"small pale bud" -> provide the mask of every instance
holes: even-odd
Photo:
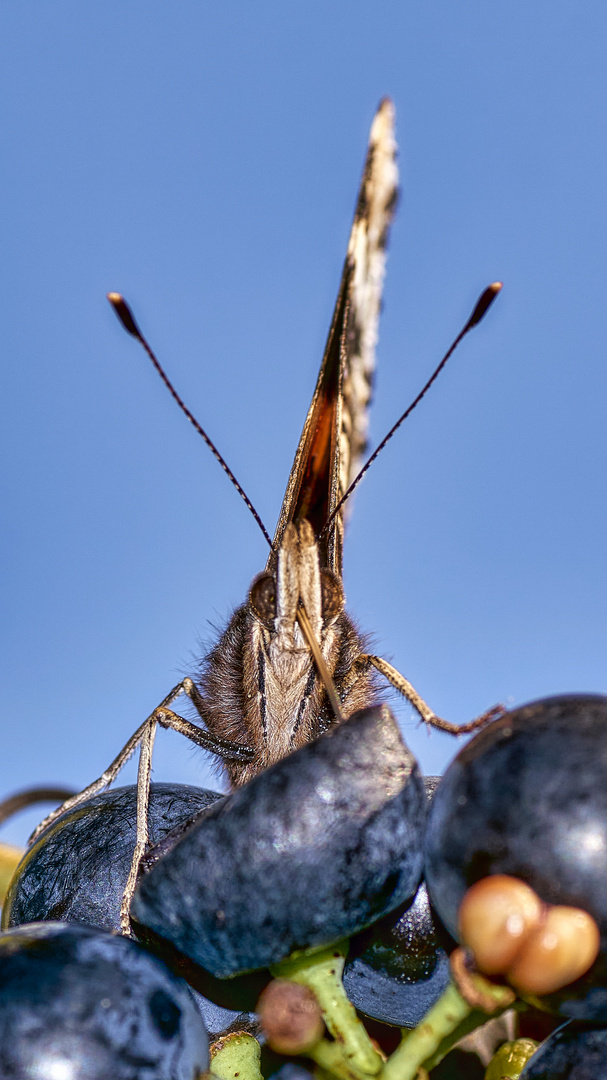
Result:
[[[549,907],[543,924],[530,934],[514,963],[507,973],[508,981],[522,994],[526,993],[540,995],[551,993],[573,982],[584,974],[592,965],[597,957],[600,945],[600,934],[595,920],[583,910],[564,906]]]
[[[498,975],[508,971],[528,934],[537,926],[542,917],[543,905],[536,893],[521,880],[505,875],[493,875],[479,881],[468,890],[461,904],[459,914],[459,940],[471,950],[478,970],[487,975]]]
[[[269,1044],[276,1052],[287,1055],[295,1055],[303,1053],[322,1037],[324,1030],[324,1023],[316,997],[310,988],[287,980],[276,979],[269,983],[261,995],[256,1010],[259,1015],[262,1028]]]

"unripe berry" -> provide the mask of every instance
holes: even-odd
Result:
[[[482,879],[469,889],[462,902],[459,913],[459,925],[460,939],[473,953],[478,970],[487,975],[504,974],[510,968],[530,931],[536,928],[542,917],[543,905],[536,893],[521,880],[507,875],[498,874]]]

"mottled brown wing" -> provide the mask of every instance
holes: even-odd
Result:
[[[337,503],[358,471],[365,450],[379,316],[389,228],[396,203],[398,178],[394,132],[394,110],[391,100],[385,99],[380,105],[372,124],[367,155],[336,304],[317,383],[294,460],[277,526],[268,568],[273,571],[285,528],[289,522],[307,518],[318,538]],[[321,564],[341,574],[344,521],[344,511],[340,511],[320,542]]]

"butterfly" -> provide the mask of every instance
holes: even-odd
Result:
[[[454,732],[472,730],[493,715],[495,710],[460,728],[440,719],[392,665],[367,651],[365,640],[346,611],[342,577],[343,544],[349,492],[355,484],[367,446],[368,410],[371,396],[379,315],[389,233],[399,191],[392,101],[382,100],[373,123],[337,298],[318,378],[294,459],[273,540],[269,536],[249,500],[213,444],[174,390],[140,331],[128,306],[119,294],[108,295],[125,328],[142,343],[174,398],[209,445],[256,517],[270,546],[266,567],[253,581],[246,602],[235,611],[223,633],[192,676],[181,681],[143,722],[102,776],[40,823],[34,838],[58,815],[108,786],[134,751],[140,746],[138,832],[137,848],[123,906],[123,927],[128,929],[128,905],[147,840],[146,815],[153,742],[157,724],[176,730],[218,757],[233,788],[376,700],[380,673],[410,701],[426,722]],[[181,694],[190,698],[200,722],[193,723],[171,708]],[[479,304],[458,340],[484,313],[497,289]]]

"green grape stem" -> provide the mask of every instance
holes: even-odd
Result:
[[[416,1080],[420,1070],[430,1072],[462,1038],[486,1022],[489,1015],[495,1016],[512,1007],[515,996],[511,988],[494,984],[474,972],[467,972],[464,954],[460,955],[455,970],[459,970],[458,980],[463,993],[452,980],[439,999],[414,1030],[403,1030],[401,1043],[384,1063],[343,989],[342,978],[348,942],[343,941],[330,948],[311,950],[293,956],[270,969],[274,976],[308,986],[315,994],[328,1030],[334,1041],[322,1037],[307,1053],[325,1075],[329,1074],[340,1080]],[[241,1080],[253,1080],[250,1076],[241,1074]]]
[[[344,1080],[361,1080],[378,1076],[382,1067],[382,1060],[348,998],[343,987],[342,978],[348,942],[343,941],[330,948],[305,952],[290,958],[271,968],[272,974],[276,977],[290,980],[311,987],[321,1008],[326,1025],[335,1042],[322,1040],[308,1052],[321,1068],[330,1071]]]
[[[381,1080],[415,1080],[419,1069],[422,1065],[430,1072],[459,1040],[485,1022],[488,1017],[487,1012],[473,1007],[464,998],[452,981],[438,1000],[415,1029],[403,1032],[403,1038],[399,1046],[384,1065]],[[491,1015],[495,1016],[512,1006],[512,992],[508,988],[487,983],[483,980],[485,993],[493,999],[495,1008]]]

